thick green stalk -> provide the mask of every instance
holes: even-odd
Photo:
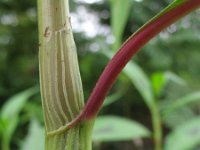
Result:
[[[84,105],[83,93],[81,80],[78,65],[77,57],[76,48],[71,28],[69,12],[69,5],[68,0],[38,0],[39,32],[40,49],[39,54],[40,76],[41,91],[43,108],[44,113],[46,134],[45,147],[46,150],[91,150],[91,141],[90,130],[92,129],[93,121],[84,122],[80,122],[72,127],[67,125],[80,113]]]

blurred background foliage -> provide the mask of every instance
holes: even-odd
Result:
[[[119,149],[127,150],[133,149],[140,150],[154,150],[153,134],[159,132],[159,128],[154,129],[154,124],[158,120],[157,125],[163,128],[163,147],[167,150],[196,150],[200,148],[200,123],[199,119],[200,107],[200,79],[199,81],[200,67],[199,51],[200,43],[200,11],[198,10],[168,28],[147,44],[133,59],[120,76],[111,91],[100,113],[101,117],[97,119],[94,131],[94,150],[121,150]],[[43,150],[43,126],[43,122],[39,89],[38,60],[38,42],[37,15],[36,0],[31,0],[27,1],[21,0],[16,1],[12,0],[1,0],[0,3],[0,111],[0,144],[2,150],[26,149],[39,150]],[[109,59],[124,41],[143,24],[166,6],[171,0],[151,0],[147,1],[141,0],[129,0],[125,1],[121,0],[70,0],[72,25],[77,46],[80,68],[84,89],[85,99],[87,99],[99,76]]]

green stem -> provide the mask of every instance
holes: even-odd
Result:
[[[92,150],[92,135],[93,125],[94,121],[93,120],[89,120],[91,121],[81,122],[72,128],[71,128],[65,132],[53,135],[54,136],[46,136],[46,142],[45,149],[48,150],[86,150]],[[65,145],[61,144],[64,139],[65,143]]]
[[[155,150],[162,150],[162,127],[161,118],[157,104],[155,104],[151,110],[152,121],[153,131],[153,137],[155,146]]]
[[[92,133],[94,124],[94,120],[89,120],[91,121],[86,121],[82,123],[81,127],[80,136],[80,143],[81,147],[80,145],[81,150],[92,150]]]
[[[39,42],[40,40],[39,49],[40,47],[39,56],[40,78],[40,83],[42,99],[43,111],[44,111],[45,125],[46,136],[45,137],[45,150],[91,150],[91,133],[93,125],[91,120],[85,122],[79,121],[76,125],[72,126],[70,124],[80,112],[84,105],[83,93],[77,58],[76,47],[73,36],[70,21],[69,8],[69,4],[68,0],[38,0],[39,31]]]

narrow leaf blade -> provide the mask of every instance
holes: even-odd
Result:
[[[123,72],[127,75],[139,92],[143,98],[145,102],[150,109],[154,109],[152,108],[155,104],[154,96],[150,81],[149,80],[148,78],[141,68],[136,64],[132,62],[129,62],[126,67],[125,67]]]
[[[199,102],[200,102],[200,92],[196,92],[189,94],[176,100],[174,100],[174,102],[172,104],[165,108],[164,113],[163,111],[163,115],[165,115],[165,116],[170,113],[177,110],[178,109],[183,107],[192,103]]]
[[[2,134],[3,141],[7,141],[10,142],[12,135],[14,131],[15,130],[19,120],[19,114],[26,102],[30,97],[39,91],[39,89],[38,87],[35,87],[31,88],[15,95],[13,96],[9,99],[7,101],[4,105],[1,112],[0,116],[1,122],[1,127],[3,131]]]
[[[93,140],[96,141],[106,142],[107,141],[123,141],[132,140],[138,138],[150,137],[150,131],[140,124],[134,121],[127,119],[119,117],[113,116],[101,116],[103,117],[98,117],[95,123],[93,135]]]
[[[28,98],[34,94],[39,91],[38,87],[35,87],[31,88],[15,95],[13,96],[9,99],[7,101],[4,105],[1,112],[1,117],[4,119],[8,119],[15,118],[16,114],[17,116],[18,114],[24,105],[25,103],[28,99]]]
[[[115,37],[115,42],[113,48],[115,50],[117,50],[119,47],[122,41],[122,36],[126,23],[127,23],[130,12],[131,5],[130,4],[130,0],[111,0],[111,19],[112,31]]]
[[[176,128],[173,132],[168,135],[166,139],[165,150],[183,150],[194,149],[199,143],[200,145],[200,118],[196,118]]]
[[[123,94],[123,90],[122,92],[118,92],[113,94],[106,97],[106,99],[103,104],[103,107],[107,106],[117,101],[118,99],[119,101],[119,99]]]

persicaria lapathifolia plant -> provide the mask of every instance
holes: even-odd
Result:
[[[200,0],[176,0],[161,12],[153,18],[132,35],[121,47],[105,68],[90,96],[85,106],[84,107],[83,93],[80,75],[79,72],[76,50],[70,23],[69,6],[68,0],[38,0],[39,30],[40,50],[39,55],[41,91],[44,115],[45,119],[45,127],[46,133],[45,138],[45,150],[91,150],[91,134],[94,120],[107,94],[117,77],[124,67],[137,51],[138,51],[150,40],[164,29],[179,19],[198,8],[200,5]]]

